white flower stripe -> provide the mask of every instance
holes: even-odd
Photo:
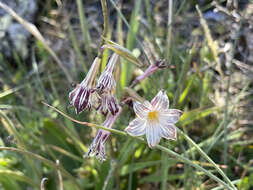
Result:
[[[145,130],[146,126],[145,128],[145,120],[141,120],[137,118],[135,119],[132,121],[131,121],[129,125],[125,130],[127,133],[133,136],[139,136],[144,135],[146,131]]]
[[[161,135],[162,137],[168,139],[177,140],[176,129],[174,125],[172,123],[171,125],[163,126],[162,125],[160,129]]]
[[[169,101],[165,91],[161,90],[161,92],[160,90],[156,96],[155,96],[151,102],[151,106],[152,105],[154,109],[159,110],[165,110],[169,108]]]
[[[133,103],[133,107],[136,114],[140,119],[145,119],[147,115],[150,110],[149,108],[142,104],[136,101]]]
[[[180,116],[179,114],[168,114],[160,113],[159,115],[159,119],[160,123],[165,125],[167,124],[171,124],[169,123],[173,124],[177,122],[179,120]]]
[[[147,123],[146,126],[146,136],[149,147],[153,147],[157,144],[158,144],[161,138],[160,133],[160,127],[155,123]]]
[[[175,109],[165,109],[167,110],[163,110],[160,112],[167,114],[176,114],[180,116],[181,116],[183,112],[181,110]]]

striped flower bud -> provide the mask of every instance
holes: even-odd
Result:
[[[108,93],[104,93],[101,95],[101,99],[99,100],[97,110],[100,110],[103,115],[105,115],[109,112],[108,111],[113,115],[115,115],[119,110],[119,106],[117,100],[112,94]]]
[[[69,93],[70,105],[72,105],[75,107],[77,115],[78,114],[80,113],[86,108],[90,109],[92,107],[93,103],[93,101],[92,100],[96,97],[91,97],[95,91],[95,90],[93,87],[94,80],[98,70],[101,60],[101,59],[96,57],[87,75],[83,81],[81,83],[76,86],[76,88]]]
[[[113,92],[116,86],[116,83],[114,79],[113,74],[114,67],[117,62],[119,57],[118,55],[114,53],[111,57],[109,61],[104,70],[99,78],[96,88],[101,94],[101,98],[99,101],[99,105],[96,110],[100,110],[105,116],[108,112],[108,111],[113,115],[115,115],[119,110],[119,106],[117,102],[117,99],[113,96]]]
[[[85,157],[89,157],[96,156],[96,158],[100,161],[104,161],[106,160],[105,149],[105,145],[106,141],[108,138],[110,134],[110,132],[108,131],[102,130],[104,129],[99,129],[96,135],[96,136],[93,141],[89,148],[87,153],[86,153]],[[103,126],[108,128],[112,128],[121,111],[121,108],[119,108],[119,110],[117,114],[115,115],[108,115],[106,119],[102,125]]]
[[[110,92],[116,87],[116,83],[113,76],[113,72],[115,64],[118,60],[119,56],[118,55],[114,53],[111,57],[109,61],[101,75],[98,80],[96,87],[100,92],[104,92],[105,91]]]

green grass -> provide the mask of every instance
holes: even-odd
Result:
[[[54,10],[63,11],[67,19],[67,25],[63,29],[70,52],[55,50],[52,44],[46,42],[52,38],[45,32],[48,28],[44,26],[30,29],[36,42],[31,44],[30,56],[24,61],[17,53],[13,53],[13,60],[5,59],[0,51],[0,190],[40,189],[41,181],[46,176],[45,190],[53,190],[63,188],[64,190],[101,189],[109,190],[116,189],[215,189],[249,189],[253,187],[252,180],[252,132],[247,105],[252,105],[252,92],[251,79],[233,65],[226,67],[224,61],[214,53],[220,51],[210,46],[210,36],[219,43],[220,37],[213,35],[215,27],[207,21],[205,27],[201,25],[195,1],[173,1],[173,7],[169,10],[167,1],[153,4],[148,0],[123,2],[116,4],[114,0],[107,1],[109,18],[108,30],[104,32],[103,19],[98,18],[103,12],[92,12],[94,4],[83,1],[73,1],[76,11],[71,12],[64,7],[59,7],[52,1],[48,0],[42,12],[47,17],[65,23],[49,13]],[[128,93],[124,91],[141,71],[144,71],[148,64],[153,63],[159,59],[166,59],[167,67],[154,73],[148,78],[136,85],[132,90],[144,99],[151,100],[161,88],[166,90],[170,103],[170,107],[180,109],[184,112],[177,124],[178,141],[163,140],[151,150],[147,145],[144,137],[132,138],[123,131],[135,116],[132,107],[125,104],[122,112],[111,131],[111,135],[106,144],[107,160],[102,163],[94,158],[83,158],[99,127],[107,130],[101,126],[105,118],[98,112],[86,110],[79,115],[75,114],[74,108],[69,107],[68,93],[72,90],[71,81],[81,82],[100,48],[101,43],[110,48],[102,53],[102,71],[109,57],[112,53],[111,49],[119,51],[122,56],[120,63],[115,67],[115,76],[117,83],[116,95],[119,101],[126,97]],[[84,123],[76,122],[45,105],[41,101],[48,103],[69,116]],[[236,59],[238,41],[234,39],[230,55]],[[216,70],[214,63],[218,60],[220,65],[224,64],[222,77]],[[206,9],[214,8],[207,2],[200,9],[203,14]],[[110,46],[109,38],[118,44]],[[194,32],[185,28],[192,24]],[[71,18],[77,18],[79,22],[71,22]],[[144,63],[141,67],[131,62]],[[246,26],[238,24],[240,31]],[[30,25],[21,20],[27,26],[29,30]],[[173,18],[168,21],[168,14]],[[69,3],[62,1],[64,6]],[[63,60],[67,57],[72,57],[68,60]],[[241,82],[238,86],[238,76]],[[239,31],[232,31],[238,35]],[[38,23],[42,22],[39,18]]]

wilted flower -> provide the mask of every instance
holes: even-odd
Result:
[[[96,57],[87,75],[83,81],[79,84],[76,87],[76,88],[69,93],[70,103],[70,105],[72,105],[75,107],[76,111],[77,115],[78,114],[83,111],[86,107],[89,109],[90,109],[93,104],[93,101],[96,95],[97,94],[91,94],[95,92],[95,91],[93,87],[95,77],[97,73],[101,60],[101,59]],[[95,96],[93,97],[91,99],[91,96]]]
[[[138,102],[134,102],[134,106],[133,107],[136,114],[137,118],[130,122],[129,126],[124,130],[129,134],[133,136],[140,136],[146,134],[146,137],[149,147],[153,147],[159,143],[161,137],[168,139],[177,140],[176,129],[174,125],[179,119],[182,113],[180,110],[174,109],[169,109],[169,101],[165,91],[161,90],[153,99],[150,104],[147,100],[143,104]]]
[[[108,93],[107,94],[106,92],[102,94],[100,99],[99,100],[97,110],[100,110],[104,116],[105,115],[108,113],[108,109],[112,115],[115,115],[119,110],[119,106],[117,102],[117,100],[112,94]]]
[[[131,86],[133,86],[137,84],[139,82],[143,80],[159,69],[161,69],[166,68],[167,64],[166,66],[165,60],[158,60],[156,63],[152,64],[146,69],[144,73],[139,76],[132,82]]]
[[[101,111],[105,116],[108,112],[108,111],[113,115],[115,115],[118,111],[119,110],[117,100],[113,95],[113,92],[116,86],[116,83],[113,76],[113,72],[115,64],[117,61],[119,56],[118,55],[114,53],[111,57],[105,69],[99,78],[96,88],[102,93],[101,98],[99,101],[99,105],[97,108],[97,110],[101,110]]]
[[[96,135],[96,136],[93,141],[88,150],[88,151],[85,156],[91,157],[92,156],[96,156],[96,157],[99,161],[103,161],[106,159],[105,152],[105,145],[106,141],[108,138],[110,134],[110,132],[108,131],[102,130],[104,129],[99,129]],[[112,128],[112,127],[121,111],[121,108],[119,108],[119,110],[117,114],[115,115],[108,115],[106,119],[102,125],[103,126],[108,128]]]

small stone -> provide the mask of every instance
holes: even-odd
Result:
[[[1,40],[0,47],[0,52],[4,57],[9,58],[13,57],[14,52],[19,54],[22,58],[26,58],[28,55],[28,40],[30,36],[31,36],[29,32],[10,15],[4,10],[0,7],[0,42]],[[16,13],[24,19],[32,23],[35,19],[35,14],[37,10],[38,3],[37,0],[1,0],[1,2],[5,4],[15,11]]]

